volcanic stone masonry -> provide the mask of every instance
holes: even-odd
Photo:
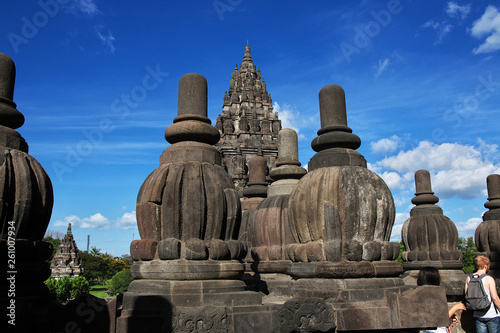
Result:
[[[475,242],[480,254],[487,256],[491,260],[489,274],[494,277],[498,286],[500,286],[500,174],[492,174],[487,177],[488,200],[483,206],[488,209],[483,215],[483,221],[477,228],[475,234]]]
[[[416,205],[410,210],[410,216],[405,222],[402,228],[401,235],[406,251],[401,254],[405,271],[405,280],[407,284],[416,284],[416,280],[419,270],[424,267],[434,267],[438,269],[441,277],[441,284],[445,286],[448,298],[453,299],[463,295],[466,276],[462,270],[461,253],[457,248],[458,238],[458,232],[454,223],[443,214],[443,210],[436,204],[440,199],[432,193],[430,175],[427,170],[418,170],[415,174],[416,193],[411,202]]]
[[[316,152],[309,162],[309,173],[299,166],[296,133],[289,129],[282,130],[265,85],[254,65],[247,45],[241,68],[233,73],[229,94],[225,96],[223,112],[213,127],[207,115],[207,82],[201,74],[188,73],[179,80],[178,115],[166,129],[165,138],[170,144],[160,157],[159,167],[146,178],[137,195],[137,222],[141,239],[131,243],[133,281],[121,302],[116,298],[108,302],[90,295],[82,296],[63,305],[56,302],[43,282],[51,273],[46,261],[52,251],[51,245],[42,241],[52,211],[53,195],[50,180],[40,164],[28,154],[28,145],[16,130],[25,120],[13,101],[15,66],[8,56],[0,53],[0,143],[4,155],[0,169],[0,215],[2,223],[0,253],[4,259],[15,249],[15,262],[1,261],[0,304],[5,310],[2,331],[13,331],[4,318],[15,318],[17,332],[55,332],[70,331],[124,333],[147,332],[261,332],[410,332],[420,328],[448,326],[447,296],[459,297],[459,285],[418,287],[409,279],[423,264],[438,267],[443,275],[460,270],[456,228],[443,214],[431,189],[429,172],[420,169],[415,176],[416,187],[415,206],[403,229],[403,239],[407,247],[403,267],[395,261],[400,245],[389,241],[395,215],[392,195],[383,180],[368,169],[366,159],[357,150],[362,142],[347,125],[345,93],[339,85],[327,85],[319,92],[321,127],[311,145]],[[492,260],[492,270],[495,275],[499,268],[500,175],[492,175],[487,178],[488,200],[483,220],[476,233],[478,249]],[[71,243],[71,225],[66,239]],[[14,287],[16,296],[8,296]],[[14,274],[15,284],[8,279]]]
[[[277,144],[278,133],[281,129],[281,122],[278,117],[278,113],[273,111],[273,105],[271,97],[267,90],[265,81],[261,74],[260,69],[254,65],[251,55],[250,46],[246,45],[243,60],[239,69],[237,64],[231,78],[229,90],[225,92],[222,113],[217,117],[216,126],[220,134],[220,139],[216,146],[222,155],[224,166],[235,184],[235,188],[240,192],[248,182],[247,171],[247,164],[253,156],[260,155],[266,158],[268,169],[275,167],[278,149]]]
[[[78,249],[72,233],[71,226],[69,222],[67,232],[56,251],[53,258],[51,262],[51,273],[54,278],[57,279],[64,276],[73,277],[83,274],[83,268],[81,260],[78,254]]]
[[[10,316],[19,332],[37,329],[42,332],[48,327],[49,321],[46,315],[48,311],[49,294],[44,282],[50,275],[49,265],[45,262],[52,254],[52,245],[42,241],[51,216],[53,203],[53,194],[51,181],[43,168],[28,152],[28,145],[24,139],[16,130],[24,124],[24,115],[16,109],[17,105],[13,102],[16,71],[15,65],[11,58],[0,52],[0,140],[1,154],[0,177],[0,218],[1,224],[0,255],[1,259],[0,264],[0,305],[2,309],[2,325],[9,325],[6,319]]]

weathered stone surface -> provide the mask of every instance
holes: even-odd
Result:
[[[14,63],[10,57],[0,52],[0,112],[1,116],[0,125],[13,129],[21,127],[24,123],[24,115],[16,109],[16,105],[13,100],[16,74],[16,68]]]
[[[171,260],[178,259],[180,258],[181,250],[181,243],[178,239],[172,238],[167,238],[169,239],[164,239],[159,242],[158,243],[158,255],[159,259],[164,260]]]
[[[16,324],[15,329],[24,332],[34,331],[43,332],[48,330],[50,322],[47,315],[50,300],[48,290],[44,282],[50,275],[50,267],[46,262],[52,253],[52,245],[42,241],[50,220],[53,203],[53,191],[51,181],[43,168],[28,152],[28,145],[22,136],[15,130],[23,125],[24,117],[13,101],[16,71],[15,64],[9,56],[0,52],[0,237],[0,257],[5,258],[0,264],[0,305],[2,309],[3,325],[13,327],[6,322],[13,318]]]
[[[387,186],[380,177],[367,169],[356,166],[354,167],[330,167],[317,169],[310,172],[302,178],[290,197],[290,224],[293,236],[301,243],[305,243],[318,240],[343,242],[347,245],[341,250],[348,260],[361,260],[363,255],[362,243],[376,241],[382,245],[389,240],[395,215],[395,211],[392,196]],[[339,254],[331,257],[340,259]],[[352,238],[361,243],[356,243]]]
[[[323,299],[319,298],[295,298],[285,303],[279,311],[280,321],[279,332],[285,333],[296,332],[332,332],[335,328],[334,312],[329,304],[325,303]]]
[[[483,214],[483,222],[476,228],[475,235],[475,242],[479,252],[483,252],[487,256],[491,258],[489,259],[496,262],[500,261],[497,254],[500,253],[500,175],[496,174],[492,174],[487,177],[487,181],[488,201],[483,205],[490,210]]]
[[[281,124],[277,113],[273,113],[272,99],[266,88],[266,84],[258,68],[254,65],[250,51],[250,45],[245,46],[245,55],[239,69],[236,67],[231,77],[229,91],[225,93],[222,113],[217,117],[216,126],[222,138],[216,146],[222,155],[225,166],[239,193],[248,182],[246,167],[247,163],[253,156],[261,155],[267,160],[267,165],[270,169],[275,166],[278,150],[277,143],[278,133],[281,129]]]
[[[228,328],[232,326],[231,318],[227,313],[227,309],[223,307],[218,307],[209,306],[192,309],[190,308],[179,308],[175,309],[173,316],[171,332],[179,333],[190,332],[203,332],[224,333],[228,331]]]
[[[456,249],[458,240],[458,232],[456,226],[448,217],[444,216],[441,208],[435,205],[439,200],[432,192],[429,172],[425,170],[420,170],[415,173],[416,195],[411,201],[416,205],[410,212],[410,217],[404,224],[401,231],[406,250],[402,255],[403,261],[425,261],[454,260],[459,261],[462,253]]]
[[[444,267],[443,269],[439,269],[439,272],[441,281],[440,285],[444,287],[446,291],[446,294],[449,298],[456,297],[462,298],[464,294],[465,283],[466,279],[466,274],[458,267],[454,269],[450,267]],[[402,277],[405,285],[410,286],[417,287],[417,281],[419,269],[412,268],[405,271]],[[425,263],[426,266],[422,265],[420,268],[432,266],[432,263]]]
[[[56,278],[56,279],[65,276],[72,277],[81,275],[83,272],[83,268],[81,260],[78,254],[78,249],[71,230],[71,223],[69,223],[66,235],[65,235],[56,251],[53,258],[51,262],[51,268],[52,276]]]
[[[191,260],[220,259],[229,259],[229,250],[224,240],[234,240],[239,232],[241,213],[239,197],[230,178],[221,165],[220,154],[212,145],[219,140],[218,130],[211,126],[211,122],[207,116],[207,84],[205,78],[199,74],[191,73],[183,76],[179,83],[179,110],[174,122],[165,132],[165,137],[171,144],[164,152],[160,160],[160,166],[147,177],[140,189],[137,200],[137,213],[138,227],[142,240],[131,245],[131,254],[134,259],[151,260],[158,257],[163,260],[172,260],[183,258]],[[156,243],[164,240],[169,240],[160,244],[160,251],[156,254]]]
[[[272,260],[278,260],[287,259],[285,244],[286,245],[294,242],[288,222],[288,196],[273,196],[261,202],[255,211],[256,231],[256,235],[258,240],[259,246],[269,247],[277,246],[277,251],[273,251],[269,259]]]
[[[267,184],[266,180],[267,168],[267,163],[265,159],[261,156],[253,156],[248,163],[248,182],[247,187],[243,188],[242,193],[245,198],[254,199],[250,201],[255,205],[259,203],[267,197]],[[242,210],[255,209],[256,206],[250,205],[249,203],[245,203],[246,199],[242,205]]]
[[[231,307],[229,310],[232,316],[232,325],[228,331],[229,332],[251,332],[274,333],[279,325],[278,319],[279,319],[275,311],[271,311],[271,308],[267,306],[243,306],[239,307]]]
[[[132,276],[137,279],[157,279],[182,280],[224,279],[239,278],[243,273],[244,265],[238,261],[184,260],[162,260],[140,261],[134,262],[131,268]]]
[[[443,287],[431,286],[423,286],[403,296],[399,294],[390,292],[385,292],[385,300],[376,302],[358,302],[354,308],[350,306],[346,308],[338,307],[333,303],[334,309],[337,315],[337,331],[383,331],[399,329],[406,329],[428,327],[437,327],[448,326],[449,323],[445,291]],[[424,307],[420,304],[426,304]]]

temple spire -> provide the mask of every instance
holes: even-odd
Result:
[[[218,118],[218,128],[221,138],[216,145],[223,156],[226,169],[231,176],[238,190],[242,190],[247,183],[248,178],[246,170],[246,166],[252,157],[258,155],[262,156],[266,159],[268,168],[274,167],[278,152],[278,133],[281,129],[281,124],[277,113],[273,112],[272,101],[261,73],[252,60],[250,46],[247,42],[243,60],[238,70],[238,64],[232,74],[228,90],[224,97],[223,109]]]
[[[250,62],[254,63],[253,62],[251,55],[250,45],[248,43],[245,47],[245,51],[243,61],[242,63]]]

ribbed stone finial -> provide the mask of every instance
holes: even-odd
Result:
[[[338,126],[347,127],[346,105],[345,100],[345,93],[344,89],[340,86],[335,84],[331,84],[322,88],[319,93],[320,114],[321,120],[321,125],[322,129],[332,126]]]
[[[16,69],[15,65],[12,59],[8,56],[6,54],[0,53],[0,125],[2,125],[14,129],[21,127],[24,123],[24,115],[16,109],[16,105],[13,101],[15,83]]]
[[[253,62],[251,55],[250,45],[248,43],[245,47],[245,51],[244,55],[243,62]]]
[[[249,184],[262,184],[262,183],[266,184],[266,176],[267,162],[265,158],[261,156],[253,156],[248,163],[248,169],[249,177],[248,175]]]
[[[247,187],[243,188],[242,195],[248,198],[255,197],[260,197],[265,198],[267,194],[267,184],[266,179],[267,167],[267,163],[266,159],[262,156],[253,156],[247,164],[248,168],[248,182]]]
[[[314,139],[311,145],[314,150],[318,152],[330,148],[346,148],[355,150],[360,147],[361,141],[359,137],[352,133],[352,129],[347,126],[346,106],[345,99],[345,93],[342,87],[333,83],[322,88],[319,94],[321,128],[318,132],[318,137]]]
[[[189,73],[182,76],[179,82],[178,101],[178,116],[189,114],[194,114],[207,117],[207,91],[208,91],[206,78],[201,75],[196,73]]]
[[[412,203],[416,205],[429,204],[434,204],[438,202],[439,198],[434,195],[434,191],[433,193],[431,187],[430,173],[426,170],[418,170],[415,174],[415,181],[416,191],[415,196],[412,200]]]
[[[483,205],[490,210],[483,215],[483,220],[500,220],[500,174],[492,174],[487,177],[487,181],[488,201]]]
[[[211,122],[207,115],[207,81],[202,75],[195,73],[189,73],[182,76],[179,82],[178,103],[178,116],[172,121],[175,123],[168,127],[165,132],[165,137],[168,142],[172,144],[182,141],[193,141],[207,143],[211,145],[217,143],[220,137],[219,131],[215,127],[211,126]]]
[[[366,167],[366,161],[360,153],[355,151],[361,145],[361,141],[359,137],[352,133],[352,129],[347,126],[346,106],[345,99],[345,93],[342,87],[333,83],[322,88],[319,94],[320,112],[321,124],[322,128],[317,132],[318,136],[311,143],[312,149],[318,153],[309,161],[309,172],[321,167],[334,166],[341,166],[345,165]]]
[[[298,151],[298,139],[297,134],[294,130],[289,128],[286,128],[281,130],[278,134],[278,158],[276,164],[278,166],[285,164],[291,164],[300,166],[302,164],[299,162]]]
[[[270,170],[270,177],[275,181],[269,186],[268,193],[268,197],[279,195],[289,195],[292,191],[297,183],[307,172],[304,168],[300,167],[301,164],[298,158],[298,139],[297,134],[293,129],[285,128],[280,131],[278,135],[278,158],[275,167]]]

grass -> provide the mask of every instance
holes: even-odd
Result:
[[[106,291],[109,289],[104,285],[93,285],[91,286],[90,287],[90,294],[97,297],[101,298],[105,298],[109,297]]]

